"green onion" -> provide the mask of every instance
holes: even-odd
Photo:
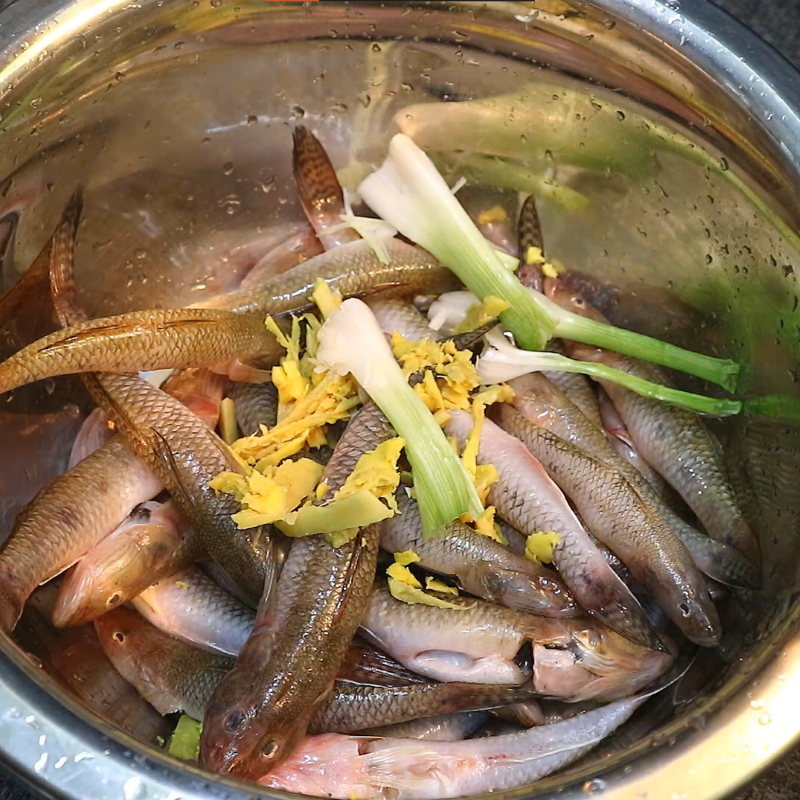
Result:
[[[202,732],[202,723],[184,714],[179,719],[177,725],[170,738],[167,748],[170,754],[180,759],[196,761],[199,756],[200,740]]]
[[[693,374],[733,391],[739,368],[734,362],[693,353],[638,334],[582,318],[564,310],[540,294],[529,292],[511,272],[503,268],[496,252],[481,234],[428,157],[407,135],[397,133],[390,143],[389,154],[384,164],[360,184],[359,194],[373,210],[403,234],[429,251],[456,274],[469,289],[481,299],[493,295],[509,302],[509,308],[500,316],[504,326],[512,332],[519,345],[527,350],[542,350],[550,339],[556,336],[566,336],[577,341],[609,348],[621,353]]]
[[[556,353],[524,351],[511,345],[496,328],[485,338],[490,346],[478,359],[477,372],[483,383],[494,383],[508,381],[525,374],[537,371],[559,371],[585,374],[595,379],[616,383],[643,396],[679,406],[696,412],[720,416],[728,416],[740,413],[743,405],[740,401],[707,397],[660,385],[599,363],[574,360]]]
[[[353,298],[345,301],[330,316],[319,331],[318,364],[340,375],[351,374],[386,416],[405,442],[405,450],[413,471],[415,492],[418,501],[424,535],[431,536],[454,519],[468,513],[477,518],[485,511],[466,470],[431,413],[420,398],[408,384],[372,311],[360,300]]]

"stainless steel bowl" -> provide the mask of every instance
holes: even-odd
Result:
[[[364,165],[381,160],[389,134],[401,126],[433,149],[454,177],[464,173],[472,184],[535,191],[544,198],[543,223],[549,253],[568,266],[601,276],[624,288],[606,299],[617,322],[713,352],[728,352],[746,363],[746,392],[798,394],[800,230],[800,97],[798,75],[763,44],[706,1],[539,0],[535,3],[280,3],[261,0],[41,0],[12,2],[0,13],[0,238],[14,233],[3,260],[2,287],[9,288],[40,250],[78,181],[87,186],[87,209],[78,252],[78,286],[93,314],[198,300],[235,282],[252,259],[252,243],[300,216],[290,176],[288,123],[301,116],[318,132],[353,185]],[[654,704],[605,752],[572,771],[508,795],[713,800],[739,788],[797,741],[800,668],[798,429],[787,423],[743,419],[721,426],[733,475],[744,493],[766,555],[764,592],[725,605],[726,639],[718,653],[704,655],[680,687]],[[75,798],[242,798],[258,792],[176,762],[154,747],[159,721],[109,677],[88,631],[57,636],[33,608],[12,640],[0,640],[0,758],[46,794]],[[75,383],[56,381],[18,394],[0,410],[2,528],[61,461],[84,400]],[[6,352],[42,323],[34,303],[0,324]]]

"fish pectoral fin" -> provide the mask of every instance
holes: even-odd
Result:
[[[173,451],[169,443],[163,434],[156,429],[151,427],[150,431],[152,435],[150,442],[154,454],[171,473],[174,476],[176,485],[184,501],[190,505],[195,505],[197,501],[192,491],[183,480]]]

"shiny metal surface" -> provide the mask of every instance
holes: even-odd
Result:
[[[800,273],[800,85],[797,74],[765,46],[708,3],[638,0],[428,3],[284,4],[255,0],[145,1],[12,2],[0,15],[0,225],[20,217],[13,247],[3,260],[1,289],[11,286],[40,250],[78,180],[88,186],[78,254],[78,287],[93,314],[193,302],[235,284],[273,233],[302,219],[290,179],[288,122],[301,116],[318,132],[352,187],[366,164],[380,161],[389,135],[400,126],[431,147],[453,175],[501,188],[534,190],[543,197],[542,222],[549,253],[560,262],[622,285],[617,321],[700,349],[731,353],[746,363],[746,391],[798,395],[800,340],[797,277]],[[512,796],[611,797],[615,800],[716,800],[745,783],[800,737],[795,701],[800,691],[800,547],[800,431],[788,424],[741,419],[720,429],[766,554],[766,591],[726,605],[726,637],[718,657],[705,656],[677,690],[651,707],[623,750]],[[53,655],[52,630],[28,615],[15,642],[0,640],[0,754],[9,765],[48,792],[66,797],[242,797],[257,794],[178,764],[151,746],[154,730],[133,726],[142,742],[127,735],[91,690],[78,690]],[[9,475],[46,476],[15,448],[0,466],[0,497],[4,506],[33,485],[10,488]],[[1,441],[48,406],[48,387],[0,418]]]

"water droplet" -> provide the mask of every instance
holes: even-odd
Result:
[[[48,759],[48,753],[42,753],[38,760],[37,760],[33,766],[34,771],[38,773],[42,771],[45,767],[47,763]]]
[[[120,71],[115,74],[115,79],[118,81],[122,81],[125,77],[125,73],[121,71]]]
[[[725,157],[721,157],[719,166],[721,171],[727,171],[729,168],[729,164],[726,158]]]
[[[305,115],[305,110],[302,106],[296,105],[291,106],[291,113],[294,118],[299,119],[303,118]]]
[[[215,8],[218,8],[222,6],[223,2],[223,0],[210,0],[210,5]]]
[[[605,20],[603,23],[603,27],[608,30],[611,30],[615,28],[616,24],[616,22],[612,20]]]
[[[758,723],[763,726],[769,725],[772,720],[771,716],[768,711],[763,711],[758,717]]]
[[[545,159],[548,160],[552,161],[553,159],[553,154],[552,150],[548,149],[546,149],[544,155]]]
[[[625,113],[621,110],[617,110],[616,112],[616,116],[620,121],[624,121],[626,118]]]
[[[331,110],[335,113],[346,113],[348,109],[347,105],[344,103],[338,102],[331,105]]]
[[[606,789],[606,782],[600,779],[592,779],[584,783],[582,787],[583,792],[588,795],[598,794],[602,792]]]
[[[134,257],[137,259],[142,260],[146,258],[147,254],[146,250],[143,248],[137,248],[134,252]]]
[[[246,119],[247,124],[249,125],[253,125],[257,124],[259,118],[255,115],[248,115]]]
[[[44,381],[44,388],[47,395],[52,395],[56,388],[56,384],[53,378],[49,378]],[[33,722],[33,718],[31,718],[31,725]],[[28,721],[26,718],[26,722]]]
[[[374,53],[380,53],[383,51],[378,43],[373,43],[371,46],[371,51]]]
[[[234,164],[231,162],[225,162],[222,167],[224,175],[229,175],[233,173],[234,169]]]
[[[357,98],[364,108],[368,108],[371,103],[371,96],[365,92],[357,94]]]
[[[36,108],[40,106],[42,101],[40,97],[36,97],[38,98],[35,98],[30,101],[30,105],[32,108]]]
[[[679,0],[664,0],[664,5],[669,9],[673,11],[680,11],[680,4]]]
[[[402,90],[406,92],[412,92],[414,89],[413,85],[409,83],[402,83],[401,86]]]
[[[755,710],[759,710],[763,708],[763,704],[761,701],[755,700],[751,700],[749,704],[751,708]]]
[[[126,800],[137,800],[145,794],[140,778],[134,776],[128,779],[123,786],[123,793]]]

